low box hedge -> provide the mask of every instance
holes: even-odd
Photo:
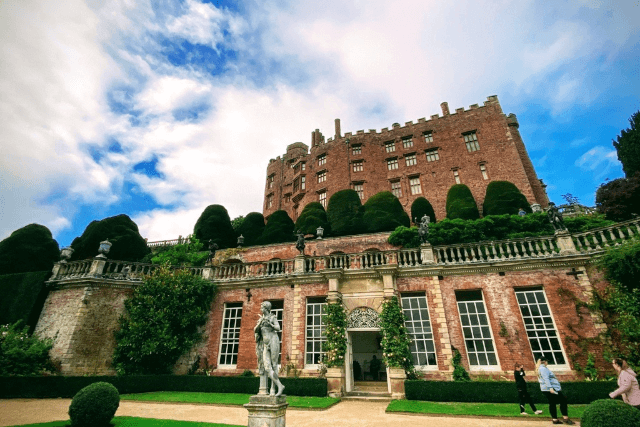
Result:
[[[257,394],[259,386],[259,377],[184,376],[170,375],[133,375],[131,376],[55,376],[41,377],[37,376],[13,377],[0,377],[0,398],[71,398],[81,389],[95,382],[107,382],[113,384],[121,394],[163,391],[182,391],[220,393],[246,393]],[[285,386],[285,394],[299,396],[316,396],[323,397],[327,396],[327,380],[316,378],[282,378],[282,382]]]
[[[518,401],[518,394],[514,382],[453,382],[414,380],[405,380],[405,387],[406,399],[411,400],[446,402],[475,402],[498,403],[512,403]],[[562,382],[562,390],[570,403],[577,404],[586,404],[599,399],[608,398],[608,394],[617,388],[617,383],[613,381],[597,381],[593,382]],[[541,392],[537,383],[530,383],[527,387],[529,392],[535,402],[544,403],[548,401]]]

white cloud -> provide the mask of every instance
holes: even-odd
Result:
[[[195,80],[170,76],[160,76],[148,84],[143,92],[140,93],[137,97],[136,107],[143,110],[148,114],[156,114],[169,113],[175,109],[189,106],[205,100],[211,96],[211,89],[210,85],[201,83]]]
[[[615,167],[620,168],[620,163],[617,158],[617,154],[616,150],[609,149],[602,146],[595,146],[586,152],[579,158],[576,160],[575,165],[584,171],[593,174],[594,181],[601,182]]]

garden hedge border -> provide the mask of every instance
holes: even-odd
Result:
[[[259,386],[259,377],[235,377],[183,375],[132,375],[130,376],[46,376],[0,377],[0,398],[71,398],[80,390],[90,384],[97,382],[107,382],[113,384],[118,390],[120,394],[139,393],[161,391],[180,391],[222,393],[246,393],[257,394]],[[327,380],[318,378],[280,378],[285,388],[285,394],[297,396],[312,396],[327,397]]]
[[[514,382],[456,382],[440,381],[406,380],[405,385],[406,399],[411,400],[446,402],[475,402],[498,403],[513,403],[518,401],[518,394]],[[613,381],[594,381],[592,382],[562,382],[562,390],[570,404],[588,404],[595,400],[608,398],[608,394],[617,388],[617,383]],[[546,403],[547,399],[541,392],[537,383],[529,383],[527,389],[535,402]]]

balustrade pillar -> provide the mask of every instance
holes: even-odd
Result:
[[[558,248],[560,249],[560,254],[574,254],[578,252],[575,246],[571,236],[568,231],[556,231],[555,236]]]
[[[98,277],[102,275],[104,271],[104,268],[106,264],[106,258],[94,257],[92,261],[89,273],[89,276],[96,277]]]
[[[294,261],[294,273],[297,274],[304,274],[305,270],[305,255],[301,254],[295,256]]]
[[[435,264],[435,258],[433,248],[431,244],[429,243],[425,243],[420,246],[422,264]]]

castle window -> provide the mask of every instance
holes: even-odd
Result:
[[[480,149],[476,133],[476,131],[474,131],[463,134],[464,139],[468,152],[472,152],[477,151]]]
[[[271,313],[275,315],[280,327],[280,332],[279,330],[278,335],[280,342],[280,350],[278,360],[278,364],[282,363],[281,362],[282,335],[283,319],[283,308],[284,304],[283,300],[273,300],[269,301],[272,307]]]
[[[327,177],[327,173],[326,171],[322,171],[318,173],[317,176],[318,183],[325,182]]]
[[[394,159],[388,159],[387,162],[388,170],[394,170],[398,169],[398,159],[396,158],[392,158]]]
[[[498,363],[491,331],[481,290],[476,291],[460,291],[456,292],[456,297],[461,323],[462,330],[470,367],[493,366],[497,366]]]
[[[225,303],[224,316],[220,344],[219,358],[218,365],[235,366],[237,362],[241,324],[242,312],[242,303]]]
[[[361,182],[360,184],[353,184],[353,190],[355,190],[358,194],[361,200],[364,199],[364,186]]]
[[[268,176],[267,181],[267,188],[273,188],[275,176],[275,174],[271,174],[273,175]]]
[[[267,204],[267,209],[270,209],[272,207],[273,203],[273,194],[269,194],[267,197],[267,201],[266,206]]]
[[[411,193],[413,195],[422,193],[421,189],[421,185],[419,177],[413,177],[415,178],[410,178],[409,181]]]
[[[363,165],[364,161],[362,160],[358,160],[360,161],[355,161],[352,163],[353,167],[353,172],[359,172],[363,171]]]
[[[323,345],[326,340],[325,324],[326,310],[326,298],[308,298],[306,305],[306,325],[305,348],[305,365],[318,365],[322,360],[323,353],[322,349]]]
[[[548,358],[549,364],[566,364],[566,360],[562,349],[561,343],[543,290],[542,288],[533,289],[519,290],[515,292],[516,297],[518,302],[533,355],[534,360],[544,357]]]
[[[322,165],[326,164],[326,152],[325,154],[321,154],[317,159],[318,159],[318,166],[322,166]]]
[[[423,133],[424,141],[427,143],[432,143],[433,141],[433,133],[432,131],[428,131]]]
[[[438,148],[434,148],[426,151],[426,160],[429,162],[431,162],[439,160],[439,155]]]
[[[395,147],[395,143],[394,141],[390,141],[385,143],[385,150],[387,153],[394,152],[395,152],[396,148]]]
[[[411,154],[406,156],[405,155],[406,166],[412,166],[417,164],[417,161],[416,154]]]
[[[305,171],[306,169],[306,162],[302,162],[300,163],[301,169],[301,171]]]
[[[392,181],[391,184],[391,191],[396,197],[400,198],[402,195],[401,185],[400,181]]]
[[[403,137],[402,140],[403,148],[408,148],[413,147],[413,143],[412,136],[406,136],[408,137]]]
[[[401,304],[405,318],[405,325],[411,338],[410,349],[414,366],[437,366],[437,362],[432,329],[427,304],[427,300],[425,294],[413,295],[401,295]]]
[[[458,170],[453,170],[453,174],[454,178],[456,184],[460,184],[461,182]]]
[[[319,199],[319,201],[326,210],[327,199],[326,201],[327,195],[326,191],[325,191],[318,193]]]
[[[360,145],[353,145],[352,148],[352,154],[354,155],[358,155],[362,154],[362,146]]]
[[[482,176],[484,180],[488,180],[489,179],[485,164],[480,164],[480,169]]]
[[[305,190],[306,188],[306,176],[301,176],[300,179],[300,188],[301,190]]]

